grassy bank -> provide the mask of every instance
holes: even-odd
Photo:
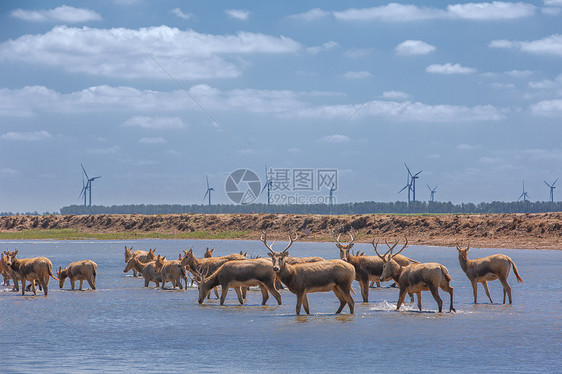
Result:
[[[156,232],[142,232],[138,231],[109,233],[89,232],[70,229],[55,229],[47,230],[31,229],[14,232],[0,232],[0,240],[81,240],[85,239],[108,240],[170,239],[207,239],[211,240],[230,239],[240,239],[248,237],[253,232],[249,230],[238,230],[240,231],[227,230],[216,232],[199,231],[175,233],[175,234]]]

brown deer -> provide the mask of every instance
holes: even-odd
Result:
[[[457,245],[460,266],[467,276],[472,285],[475,305],[477,302],[477,283],[482,283],[485,291],[491,303],[493,303],[488,287],[487,282],[498,279],[501,283],[503,287],[503,304],[505,304],[507,293],[509,300],[509,304],[512,304],[511,288],[508,283],[507,279],[512,265],[517,281],[522,284],[523,281],[514,262],[508,256],[501,254],[496,254],[485,257],[472,260],[468,259],[467,254],[469,246],[465,249]]]
[[[1,254],[0,262],[0,266],[4,271],[3,270],[4,277],[8,276],[8,279],[12,278],[13,284],[12,291],[14,291],[18,292],[19,290],[19,283],[21,280],[21,278],[18,273],[14,271],[11,267],[7,265],[7,258],[3,255],[7,252],[5,252]]]
[[[12,270],[20,275],[22,286],[22,295],[24,295],[26,290],[26,281],[29,279],[32,285],[32,290],[35,296],[37,294],[36,291],[35,281],[38,281],[43,290],[45,296],[48,296],[48,290],[49,276],[58,281],[58,279],[52,274],[52,263],[47,257],[41,257],[22,259],[17,259],[18,250],[10,252],[4,252],[6,255],[6,265],[12,268]]]
[[[249,259],[247,260],[241,260],[229,261],[220,266],[214,273],[207,277],[199,273],[195,277],[198,283],[199,297],[198,302],[201,304],[204,300],[209,295],[210,291],[220,285],[222,290],[220,300],[220,306],[224,304],[229,288],[234,288],[240,304],[243,304],[244,296],[242,289],[253,286],[259,286],[262,294],[262,305],[265,305],[269,298],[269,294],[273,295],[280,306],[282,303],[280,293],[276,290],[275,285],[276,274],[273,270],[271,263],[268,259]]]
[[[161,273],[162,281],[161,288],[164,289],[166,282],[170,281],[174,289],[178,287],[183,290],[181,279],[184,279],[187,288],[187,279],[184,267],[180,265],[182,261],[178,260],[166,260],[165,256],[159,256],[155,261],[155,271]]]
[[[135,257],[134,257],[129,260],[124,271],[125,273],[129,271],[134,268],[136,271],[142,275],[145,281],[145,287],[149,287],[149,282],[155,282],[157,289],[160,285],[160,282],[162,282],[162,275],[160,272],[156,272],[156,266],[155,264],[156,260],[145,263],[141,262]],[[157,259],[161,256],[158,254]]]
[[[442,313],[442,306],[443,302],[439,295],[438,288],[442,289],[450,294],[450,312],[455,311],[453,304],[453,289],[450,285],[451,278],[445,266],[437,263],[414,263],[404,266],[395,261],[394,257],[407,247],[407,238],[405,245],[395,254],[392,253],[394,247],[390,248],[382,257],[375,248],[376,253],[384,263],[380,281],[386,281],[392,279],[399,285],[399,296],[396,310],[398,311],[404,300],[406,293],[416,293],[418,298],[418,306],[420,311],[422,310],[421,291],[430,291],[438,305],[439,312]]]
[[[125,262],[128,263],[133,257],[137,257],[140,262],[146,263],[155,259],[156,255],[155,254],[155,249],[149,249],[149,251],[148,252],[140,250],[132,251],[133,247],[127,248],[125,245]],[[133,276],[137,278],[137,272],[133,267]]]
[[[383,261],[377,256],[353,255],[350,251],[353,246],[358,233],[357,231],[353,230],[353,235],[349,233],[351,240],[347,245],[340,242],[341,233],[336,237],[334,229],[332,230],[332,234],[340,251],[340,258],[354,266],[357,280],[360,286],[363,302],[368,302],[369,290],[369,281],[373,281],[377,282],[377,286],[380,286],[380,278],[383,268]],[[405,265],[415,261],[401,255],[395,258],[400,264]]]
[[[267,244],[267,233],[263,232],[261,239],[270,252],[268,254],[272,259],[273,270],[277,273],[277,276],[297,298],[296,311],[296,315],[300,314],[301,306],[304,306],[305,313],[310,314],[307,293],[322,292],[333,291],[336,296],[340,301],[340,305],[335,314],[340,314],[346,304],[349,306],[350,314],[354,314],[354,301],[351,295],[352,283],[355,278],[355,270],[353,266],[346,262],[341,260],[329,260],[314,262],[310,262],[292,265],[284,261],[289,255],[288,250],[297,238],[296,233],[294,237],[290,235],[290,242],[286,248],[281,252],[277,252],[273,251],[272,247],[275,242],[271,244]]]
[[[72,262],[67,268],[63,269],[60,266],[57,272],[57,276],[60,282],[59,287],[63,288],[67,276],[70,280],[71,290],[75,290],[75,281],[79,279],[79,290],[82,290],[83,286],[83,282],[85,279],[93,290],[97,289],[96,288],[97,265],[94,261],[88,260],[81,260],[83,261]]]
[[[213,257],[213,253],[215,249],[216,248],[209,249],[208,246],[204,254],[204,258],[209,258]]]

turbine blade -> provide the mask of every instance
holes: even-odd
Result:
[[[554,185],[558,180],[558,177],[552,184],[553,187]]]
[[[399,193],[406,189],[407,188],[409,188],[411,186],[408,184],[402,188],[398,193]]]
[[[404,164],[407,169],[409,175],[412,176],[412,175],[409,168],[408,167],[406,163],[404,163]]]
[[[548,187],[552,188],[552,186],[548,184],[544,179],[543,181]]]
[[[206,173],[206,177],[207,189],[209,189],[209,185],[208,176]]]
[[[89,180],[89,178],[86,172],[84,167],[83,167],[82,163],[80,164],[84,173],[87,179],[88,178]]]
[[[205,201],[206,198],[209,193],[209,190],[207,190],[202,200],[203,201]]]

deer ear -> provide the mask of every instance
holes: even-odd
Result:
[[[268,256],[272,257],[272,259],[274,255],[272,253],[268,252],[268,254],[267,252]]]
[[[20,250],[16,250],[14,253],[14,255],[17,255],[19,251]]]
[[[351,243],[348,245],[349,249],[351,249],[354,245],[354,243]]]
[[[288,256],[289,256],[289,252],[282,252],[282,257],[284,258]]]

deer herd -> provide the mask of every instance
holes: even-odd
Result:
[[[430,291],[437,304],[438,310],[442,312],[443,301],[439,294],[439,288],[450,295],[449,311],[454,312],[451,278],[446,267],[438,263],[422,263],[400,254],[408,245],[407,238],[399,251],[395,251],[399,241],[391,245],[384,239],[388,250],[381,255],[378,249],[378,241],[372,240],[374,256],[351,252],[358,233],[352,229],[349,243],[340,242],[341,235],[332,230],[332,234],[341,259],[325,259],[321,257],[294,257],[289,255],[289,249],[298,238],[295,233],[290,234],[288,244],[284,250],[277,252],[272,248],[276,241],[268,242],[267,231],[262,233],[261,240],[267,249],[269,258],[249,258],[243,253],[214,257],[212,249],[206,251],[203,258],[196,258],[192,249],[180,253],[177,260],[169,260],[164,256],[156,255],[154,249],[143,251],[125,247],[125,272],[133,271],[133,277],[144,277],[144,286],[148,288],[151,282],[164,289],[169,282],[172,288],[187,289],[189,276],[192,285],[197,283],[199,304],[203,304],[213,290],[218,299],[220,286],[220,305],[224,304],[230,287],[234,289],[240,304],[244,304],[249,287],[258,287],[262,295],[262,305],[266,304],[271,294],[280,306],[282,302],[280,290],[286,288],[296,296],[296,314],[299,315],[303,306],[306,313],[311,314],[307,294],[332,291],[339,301],[338,314],[348,305],[350,315],[354,314],[355,306],[352,285],[354,280],[359,283],[362,301],[366,303],[369,299],[369,282],[394,281],[399,290],[396,310],[400,309],[406,295],[410,294],[411,302],[416,295],[418,308],[422,311],[421,291]],[[81,281],[78,289],[82,290],[83,282],[87,281],[92,290],[96,289],[97,264],[89,259],[73,262],[64,269],[60,267],[54,276],[50,259],[42,257],[20,259],[16,250],[2,252],[0,260],[0,272],[4,277],[4,285],[9,286],[9,280],[13,282],[13,292],[21,290],[22,296],[30,288],[35,296],[37,286],[47,297],[50,277],[59,281],[60,288],[64,287],[65,278],[69,278],[71,290],[75,290],[75,281]],[[472,260],[468,259],[469,246],[463,248],[457,245],[460,266],[472,285],[474,300],[477,304],[477,284],[481,282],[489,300],[493,302],[486,282],[498,279],[502,285],[505,305],[507,295],[510,305],[513,299],[507,279],[512,266],[518,283],[523,281],[514,262],[507,255],[497,254]],[[28,280],[31,287],[25,288]]]

